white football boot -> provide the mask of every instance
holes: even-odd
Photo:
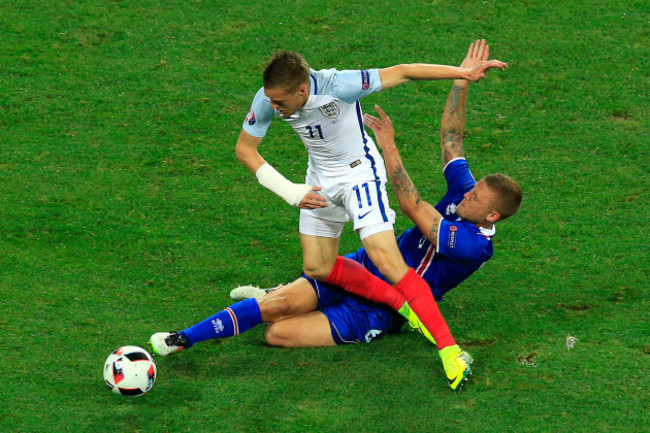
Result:
[[[275,290],[275,288],[269,289],[260,289],[259,287],[250,285],[245,285],[243,286],[239,286],[230,292],[230,297],[234,300],[239,301],[252,298],[261,298],[269,292]]]
[[[159,332],[152,335],[149,342],[155,354],[161,356],[166,356],[172,353],[182,351],[187,346],[188,342],[186,338],[176,332]]]

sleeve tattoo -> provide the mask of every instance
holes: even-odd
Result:
[[[454,84],[451,89],[442,119],[441,126],[441,140],[443,164],[446,164],[453,159],[464,155],[463,142],[462,144],[465,122],[465,104],[468,87]]]
[[[395,164],[395,168],[393,172],[393,176],[391,177],[393,189],[400,203],[411,201],[418,205],[421,201],[419,193],[417,189],[411,180],[400,159],[396,159]]]
[[[394,192],[397,197],[402,209],[408,209],[412,206],[417,207],[422,203],[419,192],[411,180],[399,157],[395,159],[393,163],[394,167],[392,171],[391,182]],[[426,230],[417,221],[413,220],[413,215],[407,215],[415,222],[428,239],[436,239],[437,235],[438,227],[441,216],[435,209],[432,214],[433,218],[426,225]],[[425,208],[431,206],[426,203],[424,203]]]

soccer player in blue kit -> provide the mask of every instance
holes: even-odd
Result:
[[[318,318],[330,333],[322,332],[314,339],[285,345],[323,345],[347,342],[334,322],[320,312],[308,312],[324,303],[320,292],[331,291],[331,286],[315,281],[315,277],[375,301],[386,303],[416,323],[418,319],[408,308],[409,304],[436,339],[451,388],[456,389],[469,372],[470,356],[456,345],[434,301],[473,272],[491,255],[491,244],[480,254],[479,262],[470,264],[465,258],[445,267],[438,267],[442,249],[438,237],[445,240],[450,249],[462,250],[466,230],[463,221],[447,227],[439,211],[416,198],[417,192],[405,172],[391,138],[392,124],[380,110],[381,119],[365,116],[366,123],[372,128],[390,160],[391,180],[403,210],[419,226],[401,235],[398,248],[392,233],[393,219],[385,197],[381,158],[359,124],[357,134],[364,145],[361,153],[352,145],[334,144],[335,153],[320,142],[332,127],[325,119],[335,121],[341,115],[339,129],[345,133],[337,138],[354,133],[349,120],[356,116],[358,123],[362,116],[358,100],[348,103],[326,94],[328,90],[342,98],[351,97],[336,89],[354,87],[342,77],[351,75],[331,70],[318,73],[310,69],[311,95],[302,83],[295,94],[286,87],[281,91],[266,81],[257,98],[263,93],[270,98],[270,105],[290,123],[295,114],[294,127],[309,149],[310,163],[306,185],[292,185],[265,162],[256,150],[261,138],[252,139],[245,127],[254,125],[264,117],[263,110],[255,112],[256,102],[248,116],[238,143],[238,157],[256,174],[261,183],[281,196],[288,191],[296,192],[282,198],[301,208],[300,228],[306,276],[258,301],[254,299],[235,304],[201,323],[178,333],[156,333],[151,340],[154,351],[162,355],[184,348],[204,339],[238,334],[261,322],[273,322],[266,336],[274,344],[277,329],[303,319]],[[355,71],[362,90],[352,94],[358,99],[366,91],[378,91],[410,80],[444,78],[458,74],[465,86],[472,75],[465,72],[483,68],[478,80],[489,67],[504,67],[502,63],[489,62],[484,41],[478,41],[470,47],[470,53],[458,70],[436,65],[402,65],[381,70]],[[491,213],[479,222],[482,227],[501,217],[495,206],[497,192],[484,189],[493,187],[488,179],[481,180],[473,190],[473,180],[465,164],[451,161],[444,171],[460,177],[464,191],[450,185],[450,191],[441,204],[446,212],[467,211],[469,224],[477,231],[474,212],[479,204],[489,205]],[[354,256],[372,272],[350,258],[335,257],[342,225],[351,217],[355,219],[355,228],[360,234],[365,247]],[[290,295],[293,287],[304,286],[307,281],[317,296],[317,304]],[[450,268],[456,274],[436,282],[433,292],[422,278],[428,272],[432,275]],[[465,191],[469,197],[477,197],[480,190],[481,200],[471,199],[477,205],[463,205],[453,208],[452,195],[460,202]],[[340,161],[350,161],[347,172],[361,165],[360,176],[354,177],[352,188]],[[391,237],[400,260],[400,250],[408,260],[401,265],[395,262],[387,234]],[[480,237],[489,241],[492,228],[478,227]],[[417,286],[419,279],[426,287],[426,293],[403,286]],[[394,321],[378,331],[384,332],[398,322],[392,314],[386,314]],[[356,223],[373,212],[368,224]],[[333,254],[336,263],[328,268],[319,262],[330,263]],[[308,183],[325,184],[324,191]],[[363,336],[367,340],[374,335],[371,331]],[[271,170],[269,177],[259,171]],[[458,176],[464,169],[469,176]],[[314,327],[302,328],[312,333]],[[418,249],[402,248],[407,244]],[[364,178],[370,172],[373,179]],[[427,215],[432,221],[423,222]],[[262,136],[268,126],[263,126]],[[320,82],[321,95],[317,90]]]

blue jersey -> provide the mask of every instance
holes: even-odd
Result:
[[[494,228],[490,229],[478,228],[469,222],[463,221],[456,215],[456,207],[463,199],[464,194],[472,189],[476,182],[470,171],[467,161],[463,158],[457,158],[448,163],[444,170],[444,174],[447,181],[447,193],[435,207],[444,216],[439,225],[437,246],[433,246],[417,227],[413,227],[400,235],[397,240],[401,252],[408,266],[412,267],[429,285],[436,300],[441,300],[446,292],[455,287],[477,270],[492,256],[493,250],[491,239],[495,232]],[[385,280],[363,249],[347,256],[361,263],[374,274]]]

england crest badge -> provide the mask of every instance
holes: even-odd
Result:
[[[340,112],[340,110],[338,106],[337,106],[335,102],[330,102],[330,103],[320,106],[319,108],[324,117],[328,119],[334,119],[339,116]]]

